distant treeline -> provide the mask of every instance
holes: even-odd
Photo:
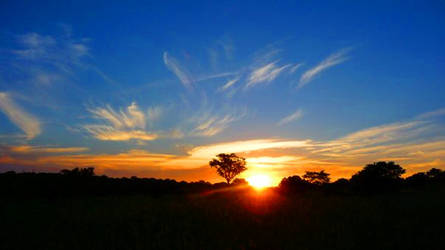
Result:
[[[433,168],[426,172],[420,172],[405,178],[400,177],[407,171],[399,165],[392,162],[385,162],[381,161],[366,165],[363,169],[353,175],[350,179],[342,178],[330,183],[329,174],[323,171],[317,172],[308,171],[301,177],[297,175],[283,178],[279,185],[280,191],[288,193],[301,192],[312,190],[320,190],[332,193],[355,194],[373,194],[400,191],[421,190],[425,188],[440,188],[445,187],[445,171],[435,168]]]
[[[140,178],[136,177],[126,178],[113,178],[103,175],[99,176],[95,174],[93,167],[88,168],[76,168],[69,170],[65,169],[57,173],[18,173],[11,171],[0,174],[0,193],[3,197],[46,196],[50,198],[84,195],[107,195],[146,194],[157,196],[171,194],[189,194],[207,192],[235,187],[246,186],[247,182],[243,179],[235,179],[230,185],[224,182],[212,184],[205,181],[192,182],[178,181],[170,179]],[[368,194],[400,191],[405,190],[421,190],[425,188],[445,188],[445,171],[434,168],[426,172],[420,172],[406,178],[400,177],[406,172],[403,168],[393,162],[378,162],[367,165],[349,179],[342,178],[330,183],[329,173],[322,171],[308,171],[301,177],[296,175],[283,178],[278,187],[278,191],[288,194],[312,191],[320,191],[328,193],[345,194]]]

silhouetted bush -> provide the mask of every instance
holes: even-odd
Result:
[[[283,192],[288,192],[286,193],[293,192],[304,192],[309,190],[314,187],[314,185],[303,179],[299,176],[297,175],[293,175],[295,176],[291,176],[283,178],[279,184],[279,189]]]
[[[350,184],[349,180],[344,178],[341,178],[332,183],[329,183],[326,187],[327,191],[331,193],[345,194],[350,192]]]
[[[425,186],[428,183],[429,179],[428,175],[422,172],[418,172],[420,173],[413,174],[413,175],[406,178],[405,181],[408,186],[415,187]]]

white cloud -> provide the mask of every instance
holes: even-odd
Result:
[[[283,71],[291,66],[290,64],[289,64],[279,67],[276,66],[275,61],[264,66],[257,68],[251,72],[250,76],[248,77],[248,81],[246,85],[246,88],[251,87],[259,83],[272,81],[278,77]]]
[[[348,47],[347,49],[343,49],[338,52],[331,55],[325,59],[320,63],[316,66],[308,70],[301,76],[300,81],[298,85],[298,89],[302,87],[311,81],[315,76],[319,74],[323,71],[331,67],[341,63],[347,60],[349,58],[345,57],[345,56],[350,49]]]
[[[85,125],[84,128],[96,138],[100,140],[121,141],[125,141],[133,139],[144,140],[155,140],[158,136],[155,134],[149,133],[143,130],[120,130],[115,128],[111,126],[103,125]]]
[[[170,56],[169,56],[167,52],[164,52],[163,57],[164,64],[165,64],[168,69],[174,73],[186,88],[192,88],[193,79],[191,75],[186,68],[182,67],[176,59]]]
[[[26,133],[27,139],[32,139],[41,133],[40,123],[39,120],[32,115],[28,113],[18,106],[10,97],[7,93],[0,92],[0,108],[11,121],[18,127]]]
[[[301,109],[297,109],[295,112],[287,116],[280,120],[277,124],[279,126],[281,126],[285,124],[289,123],[298,119],[302,117],[303,115],[303,111]]]
[[[133,139],[146,140],[155,140],[158,136],[153,133],[149,133],[145,131],[146,123],[146,118],[143,112],[142,112],[134,101],[131,105],[126,108],[126,112],[122,109],[118,112],[114,110],[109,106],[105,108],[97,108],[88,110],[95,116],[96,119],[104,120],[109,125],[85,125],[84,128],[97,139],[104,140],[124,141]]]
[[[103,108],[90,109],[89,111],[94,114],[96,118],[105,120],[111,124],[115,128],[121,129],[122,128],[138,128],[145,129],[145,116],[143,112],[142,112],[134,101],[130,106],[127,107],[126,112],[122,110],[118,112],[114,111],[110,106]]]
[[[209,158],[213,157],[218,154],[223,152],[230,153],[240,153],[254,151],[269,149],[301,148],[306,147],[310,145],[310,140],[288,140],[266,139],[258,139],[256,140],[251,140],[228,142],[196,147],[192,149],[189,153],[191,157],[200,158]]]

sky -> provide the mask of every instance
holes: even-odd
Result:
[[[6,1],[0,3],[0,171],[55,171],[76,167],[95,167],[97,173],[112,176],[131,176],[165,178],[190,181],[204,180],[212,182],[222,181],[207,164],[218,153],[235,153],[247,159],[248,170],[240,176],[245,178],[257,174],[269,174],[276,184],[283,177],[302,174],[308,170],[327,170],[332,178],[349,177],[367,164],[380,160],[394,161],[407,169],[407,175],[434,167],[445,170],[445,1],[149,1]]]

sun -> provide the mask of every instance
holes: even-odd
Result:
[[[260,189],[266,187],[268,187],[272,185],[272,182],[270,177],[266,175],[254,175],[247,178],[248,183],[255,188]]]

